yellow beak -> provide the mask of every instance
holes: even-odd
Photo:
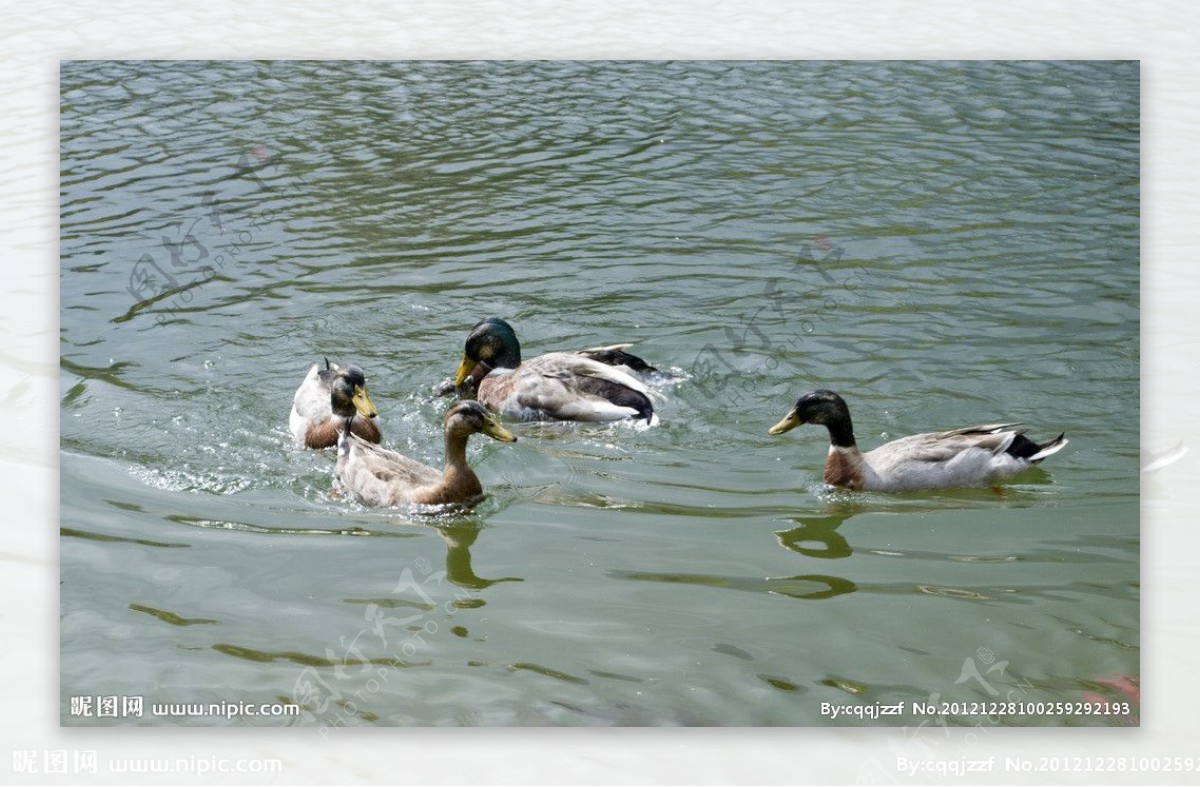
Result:
[[[511,443],[516,442],[518,438],[499,423],[495,416],[490,415],[484,420],[483,433],[492,438],[502,442]]]
[[[802,423],[794,408],[787,416],[768,430],[768,434],[773,435],[777,435],[782,434],[798,426]]]
[[[459,387],[465,381],[477,365],[475,361],[464,355],[456,374],[454,385]]]
[[[363,416],[371,419],[377,415],[377,411],[370,399],[364,386],[355,386],[352,400],[358,413]]]

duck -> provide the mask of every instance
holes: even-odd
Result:
[[[378,426],[377,411],[367,393],[365,374],[359,366],[349,363],[344,369],[325,358],[325,369],[320,369],[318,364],[314,364],[295,393],[289,420],[289,428],[296,445],[317,449],[335,446],[338,440],[338,428],[330,404],[331,384],[337,376],[343,375],[353,387],[353,400],[358,412],[362,417],[354,421],[354,432],[364,439],[374,443],[381,442],[381,433]]]
[[[523,362],[520,344],[511,325],[500,317],[489,317],[475,324],[465,342],[464,354],[453,381],[454,388],[473,387],[479,402],[508,418],[524,421],[560,421],[609,422],[630,419],[656,423],[651,389],[635,375],[658,371],[643,359],[625,351],[630,345],[622,344],[577,351],[550,352]]]
[[[354,386],[346,375],[338,375],[330,386],[331,409],[340,421],[336,475],[340,487],[366,506],[393,507],[406,505],[471,506],[483,498],[483,486],[466,461],[466,445],[471,434],[482,433],[500,442],[515,443],[518,438],[500,424],[496,417],[475,400],[457,402],[446,413],[443,423],[446,464],[442,471],[363,439],[352,429],[358,410],[354,401]]]
[[[823,475],[825,484],[852,490],[891,492],[993,486],[1037,464],[1069,444],[1064,433],[1049,441],[1038,443],[1025,436],[1025,429],[1015,429],[1020,423],[990,424],[908,436],[887,443],[864,454],[857,447],[848,406],[843,398],[833,391],[818,389],[801,394],[791,411],[767,432],[777,436],[803,424],[824,425],[829,432],[831,444]]]

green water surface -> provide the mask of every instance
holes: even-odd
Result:
[[[1131,715],[930,716],[912,712],[912,701],[1128,701],[1139,673],[1139,71],[1132,62],[204,63],[66,62],[61,71],[61,695],[63,724],[372,725],[1129,725]],[[490,495],[471,515],[430,519],[329,498],[334,453],[293,450],[286,426],[293,391],[321,357],[363,365],[388,446],[436,465],[446,401],[429,393],[455,370],[470,325],[491,314],[512,321],[528,354],[626,341],[673,378],[657,381],[659,427],[516,424],[517,445],[474,439],[468,453]],[[879,496],[827,491],[819,481],[828,438],[815,426],[766,436],[803,390],[830,387],[847,397],[864,448],[910,433],[993,421],[1022,421],[1042,440],[1066,431],[1070,446],[1003,489]],[[155,718],[150,703],[300,703],[294,717]],[[144,697],[143,716],[87,717],[76,712],[80,697]],[[901,717],[829,721],[821,706],[901,702]]]

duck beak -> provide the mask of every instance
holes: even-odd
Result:
[[[513,434],[502,426],[494,416],[489,415],[485,420],[483,426],[483,433],[492,438],[499,441],[509,443],[516,442],[518,438]]]
[[[372,418],[377,415],[377,411],[370,399],[364,386],[355,386],[352,400],[358,413],[367,418]]]
[[[454,386],[460,386],[467,378],[475,368],[476,362],[464,354],[463,358],[457,371],[454,382]]]
[[[773,435],[777,435],[782,434],[798,426],[802,423],[795,409],[793,409],[780,421],[768,430],[768,434]]]

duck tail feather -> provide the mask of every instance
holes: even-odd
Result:
[[[591,348],[579,351],[580,355],[610,366],[624,366],[635,372],[642,373],[657,372],[657,369],[638,356],[624,350],[633,345],[627,344],[604,347]]]
[[[1065,431],[1057,437],[1038,446],[1038,451],[1028,458],[1031,463],[1036,463],[1049,456],[1056,453],[1070,442],[1065,437]]]

